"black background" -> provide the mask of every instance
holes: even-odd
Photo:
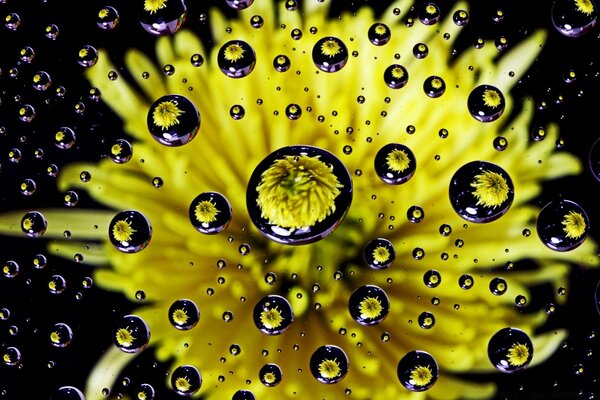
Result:
[[[47,206],[62,206],[62,194],[57,192],[54,179],[45,174],[47,166],[52,163],[59,167],[77,159],[97,160],[106,156],[111,140],[123,136],[118,119],[103,104],[88,99],[89,83],[82,78],[82,67],[76,63],[77,52],[83,45],[90,44],[98,48],[108,47],[117,63],[127,47],[138,47],[153,56],[154,40],[137,22],[137,8],[143,1],[70,1],[8,0],[0,3],[0,22],[10,11],[19,14],[23,22],[15,32],[0,25],[0,128],[0,211]],[[110,338],[97,332],[106,332],[106,326],[134,307],[120,295],[82,286],[82,279],[92,275],[90,266],[77,264],[48,255],[50,265],[41,271],[32,268],[33,254],[46,253],[44,242],[1,237],[0,242],[0,261],[15,260],[21,265],[21,273],[15,278],[0,277],[0,306],[11,310],[11,318],[0,322],[0,347],[17,346],[23,354],[22,368],[10,367],[0,363],[0,399],[48,398],[61,385],[73,385],[84,389],[86,374],[110,343]],[[559,122],[565,150],[577,154],[584,163],[585,171],[579,176],[547,182],[544,193],[534,201],[539,207],[560,196],[576,201],[586,209],[591,221],[591,236],[600,239],[594,228],[600,224],[598,205],[599,184],[587,168],[588,151],[600,134],[597,120],[599,111],[600,33],[598,27],[581,38],[567,38],[553,30],[550,20],[551,1],[533,0],[529,1],[473,1],[469,11],[471,19],[458,38],[456,50],[471,46],[475,38],[495,39],[502,34],[513,44],[539,28],[548,30],[547,42],[538,60],[513,91],[514,98],[533,97],[537,105],[547,101],[547,108],[536,110],[534,125]],[[516,375],[496,375],[500,388],[497,398],[586,398],[593,393],[600,396],[598,377],[600,321],[594,295],[600,276],[598,270],[587,271],[574,266],[568,303],[549,318],[547,329],[570,326],[571,336],[549,362]],[[125,372],[131,377],[142,375],[146,381],[156,382],[155,388],[160,392],[168,366],[153,363],[150,352],[144,352]],[[200,21],[200,16],[213,4],[232,14],[223,1],[188,1],[188,15],[185,26],[201,34],[209,48],[211,43],[207,24]],[[78,331],[73,343],[62,350],[49,345],[47,333],[54,322],[66,322]],[[76,126],[79,133],[76,148],[71,151],[57,150],[52,142],[53,134],[59,126]],[[113,31],[103,31],[95,25],[96,13],[104,5],[112,5],[120,12],[121,22]],[[31,88],[31,76],[40,69],[48,72],[54,81],[46,93]],[[59,296],[48,294],[48,278],[57,272],[68,279],[68,288]],[[18,120],[18,110],[23,104],[32,104],[38,114],[31,124]],[[28,198],[19,194],[19,184],[25,178],[33,178],[38,186],[36,194]],[[33,47],[36,55],[31,64],[19,62],[19,52],[25,46]],[[51,41],[44,36],[45,27],[52,22],[61,28],[57,40]],[[369,3],[336,1],[332,14],[345,7],[355,8]],[[18,164],[8,161],[8,150],[15,147],[22,151],[22,159]],[[101,207],[80,191],[80,208]],[[570,67],[577,72],[577,81],[567,85],[562,78]],[[86,105],[84,115],[75,114],[75,104],[80,101]],[[440,0],[439,4],[444,16],[453,3]],[[575,364],[582,364],[586,371],[580,377],[573,372]],[[62,84],[67,94],[61,99],[53,91]],[[498,8],[506,15],[501,22],[493,22]],[[44,150],[44,159],[37,159],[32,155],[38,147]],[[9,77],[11,67],[19,70],[17,78]],[[165,392],[159,398],[177,398],[174,394]],[[46,367],[50,359],[56,363],[54,369]],[[11,334],[11,327],[16,327],[19,333]],[[555,102],[559,95],[563,97],[562,103]],[[126,79],[127,71],[119,71]]]

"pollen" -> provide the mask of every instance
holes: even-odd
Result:
[[[389,168],[393,171],[398,172],[402,172],[409,168],[411,160],[406,152],[402,150],[395,149],[388,154],[386,158],[386,163]]]
[[[173,321],[178,325],[185,325],[189,319],[189,316],[188,316],[186,311],[182,309],[177,309],[173,311],[172,316]]]
[[[232,62],[235,62],[243,58],[244,56],[245,51],[240,45],[236,43],[232,43],[225,48],[223,53],[225,60]]]
[[[567,238],[574,239],[579,239],[585,232],[587,227],[584,218],[582,214],[574,211],[570,211],[569,213],[565,215],[561,222],[563,226],[563,230]]]
[[[186,375],[185,377],[178,377],[175,381],[174,385],[176,389],[180,392],[187,392],[190,390],[191,386],[189,379]]]
[[[121,145],[117,143],[111,147],[111,154],[115,156],[117,156],[121,153],[123,149]]]
[[[476,189],[471,193],[477,198],[477,205],[494,208],[502,204],[508,199],[509,191],[508,185],[504,177],[498,173],[487,170],[475,176],[475,180],[471,183],[471,187]]]
[[[112,230],[113,237],[120,242],[125,242],[130,241],[133,233],[138,232],[131,227],[131,222],[128,222],[126,218],[125,220],[120,220],[116,222]]]
[[[166,8],[167,4],[166,4],[168,0],[144,0],[144,10],[152,14],[153,14],[160,10],[161,9]]]
[[[414,385],[420,386],[424,386],[428,385],[431,381],[433,377],[432,371],[429,366],[421,366],[419,365],[412,369],[410,375],[410,381],[414,383]]]
[[[394,78],[399,79],[403,78],[405,74],[404,70],[402,68],[396,67],[391,70],[391,74]]]
[[[594,6],[592,1],[590,0],[574,0],[574,1],[577,11],[589,16],[594,12]]]
[[[276,160],[261,176],[261,181],[257,187],[257,203],[261,209],[261,215],[272,224],[287,228],[295,229],[312,226],[316,223],[322,221],[336,210],[335,199],[340,193],[341,185],[331,167],[319,160],[319,156],[313,157],[302,155],[300,156],[286,156],[285,158]]]
[[[50,339],[52,343],[56,343],[56,344],[60,343],[61,339],[60,335],[58,332],[54,331],[50,333]]]
[[[528,348],[526,345],[518,343],[514,343],[508,351],[507,355],[508,361],[511,366],[518,367],[524,365],[528,360],[530,353]]]
[[[377,246],[373,251],[372,255],[375,261],[379,263],[384,263],[388,261],[390,257],[390,253],[388,249],[384,246]]]
[[[280,311],[276,307],[263,310],[260,315],[260,320],[262,324],[268,329],[275,329],[280,327],[284,319]]]
[[[154,124],[164,130],[169,128],[174,125],[179,124],[179,116],[185,112],[179,108],[175,102],[171,101],[165,101],[158,104],[153,113],[153,120]]]
[[[333,39],[330,39],[323,42],[320,49],[322,54],[331,58],[337,55],[341,52],[341,47],[337,41]]]
[[[332,379],[336,377],[340,374],[341,370],[340,366],[335,357],[333,360],[329,359],[325,359],[319,363],[318,370],[321,376],[327,379]]]
[[[491,89],[487,89],[483,92],[482,97],[483,101],[485,105],[486,106],[490,108],[496,108],[502,104],[502,98],[498,91]]]
[[[123,347],[131,347],[136,338],[132,336],[132,331],[129,330],[129,327],[125,328],[119,328],[115,334],[115,338],[118,344]]]
[[[221,213],[217,208],[215,204],[208,200],[198,202],[194,210],[195,217],[199,222],[204,223],[210,223],[216,221],[217,214]]]
[[[33,220],[30,218],[25,218],[22,223],[22,227],[23,229],[28,231],[28,230],[32,229],[32,228],[34,224]]]
[[[382,305],[380,301],[377,297],[365,297],[359,304],[360,317],[364,319],[372,319],[376,318],[380,316],[383,310]]]
[[[376,34],[381,36],[387,34],[388,30],[385,25],[381,24],[377,24],[375,27],[374,31]]]

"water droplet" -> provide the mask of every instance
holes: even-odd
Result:
[[[517,295],[515,298],[515,304],[519,307],[524,307],[527,303],[527,298],[523,295]]]
[[[427,45],[423,43],[418,43],[413,46],[413,54],[415,58],[420,59],[427,57],[429,50]]]
[[[393,89],[399,89],[403,87],[407,84],[409,77],[408,72],[405,67],[399,64],[392,64],[388,66],[384,72],[383,78],[387,86]]]
[[[501,136],[497,136],[499,137],[494,138],[493,143],[494,148],[499,151],[503,151],[508,147],[508,143],[507,139]]]
[[[253,28],[258,29],[262,27],[264,23],[264,19],[259,15],[253,15],[250,19],[250,24]]]
[[[222,232],[229,224],[232,218],[232,209],[230,203],[222,194],[215,192],[203,192],[196,197],[191,203],[189,209],[189,219],[193,226],[200,232],[206,234],[216,234]]]
[[[389,184],[401,184],[407,181],[413,176],[416,169],[416,160],[412,151],[407,146],[397,143],[390,143],[382,147],[376,154],[374,162],[375,171],[381,180]]]
[[[273,61],[273,67],[279,72],[283,72],[288,71],[291,65],[291,61],[290,60],[286,55],[281,54],[277,56],[276,56]]]
[[[278,385],[282,380],[283,376],[281,368],[276,364],[270,363],[264,365],[259,372],[259,379],[265,386],[269,387],[273,387]]]
[[[350,314],[355,321],[362,325],[367,326],[375,325],[380,323],[385,319],[388,314],[390,305],[387,295],[381,288],[373,285],[364,285],[354,290],[349,299],[348,303],[348,307]]]
[[[503,295],[507,291],[508,287],[506,280],[500,277],[495,277],[490,281],[489,288],[492,293],[493,294],[499,296],[499,295]]]
[[[302,115],[302,111],[301,107],[297,104],[292,103],[287,106],[285,112],[286,116],[291,120],[297,120]]]
[[[439,373],[438,365],[434,358],[427,352],[419,350],[414,350],[404,355],[398,363],[397,372],[398,378],[402,385],[410,391],[417,392],[425,391],[433,386],[437,380]]]
[[[438,271],[434,270],[429,270],[424,273],[423,280],[426,286],[430,288],[434,288],[440,285],[442,280],[441,274]]]
[[[552,5],[551,14],[552,23],[558,32],[567,37],[580,37],[593,29],[597,22],[597,6],[593,0],[555,0]]]
[[[294,316],[292,308],[289,302],[284,297],[277,295],[267,295],[257,302],[254,308],[253,315],[253,319],[256,326],[260,331],[268,335],[278,335],[287,330],[294,320]]]
[[[77,388],[73,386],[63,386],[59,388],[52,396],[50,400],[85,400],[85,397],[82,391]]]
[[[255,400],[256,398],[253,393],[247,390],[240,389],[233,394],[232,399],[233,400]]]
[[[46,231],[47,227],[47,223],[46,219],[43,214],[37,211],[30,211],[23,216],[21,220],[21,228],[24,233],[28,236],[33,238],[37,238],[42,236]]]
[[[114,162],[118,164],[122,164],[128,162],[131,158],[133,154],[133,150],[132,146],[130,142],[124,139],[117,139],[111,146],[109,152],[109,156]]]
[[[49,24],[45,29],[45,35],[48,39],[52,40],[56,40],[58,38],[60,31],[58,26],[54,24]]]
[[[243,10],[251,6],[252,5],[254,0],[226,0],[226,4],[231,8],[235,10]]]
[[[54,136],[54,143],[58,149],[70,149],[76,142],[76,136],[74,131],[69,127],[60,127],[56,132]]]
[[[37,185],[35,181],[31,179],[27,178],[25,179],[24,179],[19,188],[21,193],[22,194],[26,196],[30,196],[34,194],[35,193],[37,189]]]
[[[323,345],[315,350],[310,359],[310,370],[313,376],[320,382],[326,384],[333,384],[342,380],[347,373],[349,368],[349,362],[346,354],[341,348],[334,345]]]
[[[312,53],[312,58],[315,65],[322,71],[330,73],[338,71],[346,65],[348,58],[348,50],[345,44],[341,40],[336,37],[330,36],[322,38],[315,43]]]
[[[115,248],[125,253],[135,253],[144,249],[150,242],[152,234],[152,228],[147,218],[141,212],[134,210],[126,210],[120,212],[115,215],[109,225],[108,234],[110,241]]]
[[[5,27],[8,29],[15,31],[18,29],[21,23],[21,18],[18,14],[14,13],[9,13],[5,18]]]
[[[488,357],[494,367],[500,371],[506,373],[511,373],[525,369],[529,364],[533,357],[533,345],[528,335],[522,330],[515,328],[508,327],[499,330],[491,338],[488,344]]]
[[[78,51],[77,60],[80,66],[86,67],[90,67],[96,64],[98,59],[98,53],[97,49],[90,45],[85,45]]]
[[[584,209],[578,204],[572,201],[563,199],[563,200],[552,201],[544,206],[538,215],[536,226],[538,236],[542,242],[550,249],[561,252],[570,251],[580,246],[585,240],[588,234],[590,227],[589,219]]]
[[[137,399],[150,400],[154,400],[155,396],[155,390],[153,386],[149,384],[145,383],[144,383],[139,386],[139,387],[135,395]]]
[[[148,326],[144,320],[138,316],[134,315],[125,315],[117,322],[113,330],[113,341],[118,349],[126,353],[138,353],[147,347],[150,339],[150,332]]]
[[[25,104],[18,110],[19,119],[24,122],[30,122],[34,119],[36,115],[36,111],[34,107],[29,104]]]
[[[118,11],[114,7],[110,6],[106,6],[101,8],[98,12],[96,16],[96,23],[99,28],[106,30],[111,30],[115,28],[120,21],[120,17]]]
[[[9,278],[13,278],[20,274],[20,267],[18,263],[12,260],[7,260],[2,268],[2,272],[5,277]]]
[[[230,115],[234,120],[238,120],[242,119],[245,115],[245,110],[243,106],[236,104],[237,105],[233,105],[230,109]]]
[[[426,329],[431,329],[435,324],[435,317],[432,313],[428,312],[423,312],[419,315],[418,320],[418,322],[421,328]]]
[[[73,334],[72,330],[68,324],[62,323],[56,323],[51,330],[49,336],[50,342],[53,346],[61,348],[66,346],[70,344],[73,338]]]
[[[171,0],[173,1],[147,2],[143,2],[139,15],[139,21],[144,30],[154,35],[171,35],[175,33],[181,28],[185,21],[187,16],[187,9],[184,0]]]
[[[290,146],[281,148],[273,152],[261,161],[254,170],[249,181],[246,198],[248,212],[255,226],[268,238],[281,244],[305,244],[321,240],[335,230],[343,220],[351,203],[353,194],[351,177],[347,169],[337,157],[325,150],[311,146]],[[310,185],[311,191],[305,190]],[[313,178],[319,176],[319,181]]]
[[[61,275],[52,275],[48,283],[48,288],[50,293],[55,294],[59,294],[63,293],[67,286],[65,278]]]
[[[171,387],[178,395],[189,397],[198,392],[202,384],[202,378],[200,373],[197,368],[191,365],[181,365],[174,369],[170,378]]]
[[[514,188],[511,178],[503,169],[496,165],[485,161],[473,161],[464,165],[456,171],[451,180],[449,191],[450,201],[457,214],[468,221],[479,223],[491,222],[499,218],[507,212],[511,205],[514,197]]]
[[[439,97],[443,95],[446,89],[446,85],[444,81],[441,77],[437,76],[431,76],[426,78],[423,85],[423,89],[426,95],[431,98],[435,98]]]
[[[253,70],[256,64],[256,55],[254,50],[247,42],[240,40],[232,40],[225,43],[220,49],[217,56],[217,60],[220,70],[227,76],[233,78],[241,78],[250,74]]]
[[[193,103],[184,96],[171,94],[163,96],[156,100],[151,106],[148,112],[147,119],[147,126],[153,138],[161,144],[172,147],[181,146],[190,142],[196,135],[200,127],[201,119],[199,111]]]
[[[200,313],[198,307],[192,300],[184,299],[175,300],[170,307],[168,313],[168,319],[172,326],[180,330],[188,330],[193,328],[198,322],[200,318]]]
[[[51,85],[51,78],[49,74],[45,71],[38,71],[33,77],[32,81],[32,85],[34,89],[40,91],[44,91],[48,89]]]
[[[440,8],[436,4],[432,2],[427,2],[420,7],[419,12],[419,20],[425,25],[434,25],[440,20],[441,14]]]
[[[395,250],[393,245],[389,240],[382,238],[377,238],[368,242],[364,248],[363,255],[364,260],[369,267],[378,270],[386,269],[395,261]]]
[[[481,85],[474,88],[469,95],[467,102],[468,109],[473,118],[481,122],[492,122],[498,119],[503,114],[506,104],[504,96],[498,88],[490,85]]]
[[[388,26],[383,23],[379,22],[372,24],[368,31],[368,37],[371,43],[377,46],[381,46],[387,44],[391,38],[391,32]]]

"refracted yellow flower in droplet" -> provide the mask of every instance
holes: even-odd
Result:
[[[592,0],[573,0],[575,4],[576,8],[577,11],[586,15],[589,16],[594,12],[594,5]]]
[[[511,366],[518,367],[524,365],[528,361],[529,355],[529,349],[526,345],[518,343],[514,343],[509,349],[507,355],[508,362]]]
[[[135,337],[132,335],[132,331],[129,330],[129,326],[125,328],[120,328],[116,331],[115,335],[115,339],[120,346],[125,347],[130,347],[132,346],[134,341],[135,341]]]
[[[436,13],[437,11],[437,9],[435,5],[431,4],[427,4],[427,6],[425,8],[426,13],[432,15]]]
[[[272,384],[276,382],[277,380],[277,378],[273,372],[266,372],[263,376],[263,381],[268,384]]]
[[[394,67],[393,69],[392,67],[391,74],[392,76],[397,79],[400,79],[404,77],[405,73],[403,69],[398,67]]]
[[[111,154],[115,156],[116,156],[120,155],[123,149],[121,145],[118,143],[116,143],[111,146]]]
[[[494,108],[496,108],[502,104],[502,99],[500,95],[497,90],[491,89],[485,89],[482,95],[482,99],[484,103],[487,107]]]
[[[246,50],[244,50],[240,44],[236,43],[232,43],[225,48],[223,53],[225,60],[232,62],[238,61],[244,57],[244,54]]]
[[[178,325],[182,325],[186,324],[189,319],[189,317],[187,314],[186,310],[182,309],[175,309],[171,315],[174,322]]]
[[[563,226],[563,232],[565,233],[567,238],[573,239],[577,239],[581,237],[585,232],[587,227],[585,220],[582,214],[572,210],[564,216],[561,222]]]
[[[157,126],[164,130],[168,129],[172,126],[179,124],[179,120],[178,117],[186,111],[181,110],[175,102],[167,100],[158,104],[153,112],[153,123]]]
[[[410,381],[415,385],[420,386],[424,386],[428,385],[431,381],[433,377],[432,371],[429,366],[421,366],[419,365],[412,369],[410,375]]]
[[[364,319],[373,319],[378,318],[381,314],[383,310],[382,305],[380,301],[377,297],[372,297],[368,296],[363,299],[359,304],[360,317]]]
[[[276,306],[272,308],[268,308],[261,311],[260,316],[260,320],[262,324],[268,329],[275,329],[281,326],[284,319],[280,311]]]
[[[101,9],[100,10],[98,13],[98,17],[102,19],[106,18],[108,16],[109,10],[105,7]]]
[[[60,130],[58,130],[55,135],[55,140],[60,142],[61,141],[64,139],[65,135],[64,131]]]
[[[388,261],[390,257],[390,253],[386,246],[377,246],[373,251],[372,255],[374,260],[378,262],[379,263],[384,263]]]
[[[430,83],[433,89],[439,89],[443,87],[443,81],[439,78],[436,77],[432,79]],[[424,48],[420,50],[423,51],[426,49]]]
[[[151,14],[153,14],[157,12],[161,9],[167,8],[167,4],[168,0],[144,0],[144,10],[150,13]]]
[[[337,362],[337,358],[332,359],[334,360],[329,359],[325,359],[320,362],[318,366],[318,370],[320,375],[324,378],[329,379],[333,379],[339,376],[341,369],[339,363]]]
[[[388,32],[388,30],[385,25],[381,24],[377,24],[375,27],[374,31],[377,35],[381,36],[387,34]]]
[[[321,45],[320,49],[322,54],[331,58],[337,55],[341,52],[341,47],[337,40],[333,39],[329,39],[324,41]]]
[[[33,228],[34,224],[33,220],[30,218],[24,218],[22,222],[22,228],[27,231]]]
[[[386,159],[386,163],[390,170],[397,172],[402,172],[409,168],[411,161],[409,157],[405,151],[398,149],[394,149],[387,155]]]
[[[122,242],[126,242],[130,241],[133,234],[138,231],[131,227],[131,222],[126,219],[120,220],[115,223],[112,230],[112,234],[115,240]]]
[[[53,331],[50,334],[50,338],[51,342],[56,344],[59,343],[60,343],[61,339],[59,332]]]
[[[191,389],[191,384],[188,377],[184,376],[185,377],[178,377],[175,379],[175,383],[174,385],[176,389],[180,392],[187,392]]]
[[[81,58],[85,58],[88,54],[89,52],[87,48],[83,48],[79,50],[78,56]]]
[[[214,203],[209,200],[205,200],[198,203],[194,209],[194,213],[195,217],[199,222],[204,223],[210,223],[216,221],[217,216],[220,212]]]
[[[505,178],[501,174],[487,170],[475,176],[474,180],[470,185],[476,189],[471,193],[477,198],[477,205],[482,205],[486,207],[495,208],[504,203],[508,198],[509,192],[509,188]]]

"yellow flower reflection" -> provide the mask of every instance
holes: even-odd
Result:
[[[51,242],[51,249],[68,258],[81,251],[87,263],[111,267],[97,269],[93,280],[104,289],[121,292],[133,301],[142,289],[147,299],[134,312],[146,321],[152,333],[149,347],[160,361],[197,366],[205,382],[198,393],[209,399],[229,399],[238,388],[250,389],[257,398],[306,398],[315,392],[327,399],[342,398],[349,388],[354,399],[427,398],[439,399],[488,398],[495,393],[495,384],[463,380],[462,373],[497,373],[486,354],[489,339],[501,328],[517,327],[531,336],[536,354],[530,367],[545,361],[568,335],[566,330],[537,332],[547,318],[545,312],[521,313],[514,304],[516,295],[530,296],[530,287],[545,282],[567,288],[570,262],[589,267],[598,265],[591,239],[572,252],[552,252],[534,236],[522,236],[523,229],[533,229],[539,208],[527,203],[540,193],[542,181],[582,172],[575,156],[554,150],[557,126],[547,126],[546,140],[530,144],[527,139],[533,108],[532,101],[513,101],[510,91],[537,56],[546,34],[538,31],[499,58],[497,49],[490,43],[479,49],[469,48],[449,64],[453,41],[461,28],[448,18],[431,27],[418,22],[408,29],[392,9],[409,10],[410,1],[396,2],[377,19],[369,7],[328,20],[328,3],[310,0],[297,12],[259,0],[232,21],[213,10],[209,18],[215,46],[207,53],[198,37],[188,30],[157,39],[156,54],[159,64],[136,49],[128,50],[124,62],[136,85],[122,77],[109,81],[108,72],[118,70],[103,49],[96,65],[85,71],[92,84],[100,88],[103,100],[122,118],[124,130],[136,142],[132,160],[120,165],[108,158],[98,163],[79,163],[64,167],[59,176],[59,190],[82,189],[110,209],[101,211],[42,210],[49,223],[45,236],[60,239],[65,228],[73,232],[69,242]],[[254,168],[270,153],[286,145],[314,145],[336,154],[353,175],[353,202],[343,222],[329,237],[309,245],[291,246],[270,242],[254,227],[246,211],[246,188]],[[453,210],[448,198],[449,181],[456,169],[473,160],[484,160],[501,166],[514,182],[515,196],[511,209],[498,220],[485,224],[467,224]],[[193,141],[181,147],[165,147],[148,133],[147,114],[152,102],[166,94],[179,94],[193,101],[202,116],[202,127]],[[150,244],[139,253],[125,254],[113,248],[108,240],[108,224],[117,211],[136,209],[150,220],[154,232]],[[234,217],[227,229],[218,235],[201,235],[189,221],[189,205],[200,192],[217,191],[230,200]],[[419,163],[413,178],[401,185],[386,185],[375,173],[373,164],[376,151],[392,141],[409,146]],[[399,383],[396,370],[399,359],[414,349],[431,353],[441,368],[436,385],[423,392],[410,392]],[[365,327],[350,318],[347,301],[355,288],[365,285],[378,285],[389,295],[389,315],[379,325]],[[273,337],[258,331],[252,320],[253,306],[267,294],[281,294],[291,303],[295,318],[288,330]],[[311,352],[325,344],[342,347],[349,357],[350,369],[340,384],[319,384],[308,369]],[[482,84],[491,84],[505,95],[507,109],[518,108],[516,118],[509,120],[509,111],[492,123],[477,122],[468,112],[467,99],[472,89]],[[256,51],[257,63],[250,76],[235,80],[224,75],[216,63],[220,47],[231,39],[244,40]],[[102,388],[112,387],[122,368],[136,356],[110,347],[88,378],[86,399],[103,399]],[[342,69],[334,73],[321,73],[310,58],[316,41],[328,36],[339,38],[353,55]],[[362,259],[364,245],[381,236],[394,244],[395,262],[386,270],[370,270]],[[175,329],[168,321],[168,307],[180,298],[194,299],[202,315],[197,327],[184,331]],[[400,89],[390,89],[382,78],[387,67],[399,61],[409,74],[408,83]],[[285,373],[282,382],[273,388],[262,385],[258,375],[262,364],[277,363]],[[387,25],[392,33],[388,44],[376,47],[367,39],[368,28],[377,22]],[[440,98],[429,98],[423,91],[424,80],[439,75],[447,85]],[[499,275],[508,281],[505,295],[492,295],[487,283]],[[423,283],[423,274],[434,267],[442,275],[442,283],[431,289]],[[419,366],[410,375],[417,386],[432,380],[430,368]],[[340,368],[336,360],[325,359],[318,369],[323,376],[336,377]],[[424,310],[435,315],[435,325],[425,330],[414,322]],[[424,220],[414,224],[405,217],[408,209],[416,204],[423,209]],[[478,277],[470,290],[460,289],[458,278],[467,273]],[[511,143],[506,151],[495,151],[491,141],[500,134]],[[292,103],[304,110],[297,120],[288,119],[283,111]],[[272,63],[287,55],[292,68],[278,73]],[[430,50],[425,58],[412,57],[412,48],[424,42]],[[378,299],[365,299],[365,316],[376,315]],[[519,271],[518,260],[535,259],[538,268]],[[236,120],[229,115],[231,107],[242,105],[246,116]],[[479,198],[492,207],[501,201],[500,193]],[[264,25],[257,30],[248,23],[255,14],[263,17]],[[337,41],[319,49],[327,56],[335,56]],[[282,321],[273,313],[260,316],[274,327]],[[476,194],[482,185],[503,183],[481,177],[476,182]],[[208,61],[198,69],[191,63],[201,53]],[[400,170],[407,161],[394,157],[390,165]],[[305,36],[295,41],[289,33],[297,27]],[[173,65],[175,72],[167,77],[161,71],[164,65]],[[168,2],[146,1],[146,7],[159,8]],[[157,175],[165,182],[158,190],[151,185]],[[92,174],[88,183],[79,179],[82,170]],[[242,350],[232,356],[228,349],[235,344]],[[84,253],[76,241],[89,242]],[[133,340],[121,331],[121,343]],[[405,133],[408,125],[415,127],[414,134]],[[292,219],[286,226],[304,225]],[[227,375],[225,383],[216,379],[220,374]],[[450,13],[467,6],[458,3]],[[503,269],[510,262],[514,270]]]

